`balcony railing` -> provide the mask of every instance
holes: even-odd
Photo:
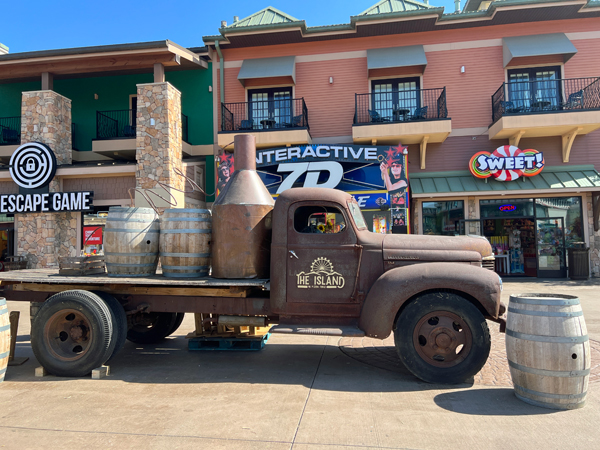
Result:
[[[0,145],[19,145],[21,142],[21,116],[15,117],[0,117]]]
[[[189,139],[188,135],[189,131],[188,124],[188,116],[183,114],[182,115],[181,119],[182,127],[182,140],[187,143],[189,143]]]
[[[136,138],[136,110],[116,110],[114,111],[97,111],[97,139],[130,138]]]
[[[514,115],[593,110],[600,110],[600,78],[578,78],[576,79],[544,79],[532,81],[524,81],[503,83],[501,87],[492,95],[492,124],[505,115]]]
[[[303,98],[297,99],[284,99],[257,101],[238,103],[222,103],[222,116],[221,131],[243,131],[282,130],[294,128],[302,128],[309,129],[308,116],[308,112]]]
[[[374,124],[391,123],[445,119],[448,118],[448,113],[446,99],[446,87],[433,89],[418,89],[395,91],[374,92],[367,94],[355,94],[355,109],[354,124]]]

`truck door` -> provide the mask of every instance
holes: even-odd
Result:
[[[335,204],[315,201],[311,202],[300,202],[289,208],[288,225],[287,280],[287,303],[347,303],[356,301],[356,284],[362,248],[357,245],[357,238],[344,209]]]

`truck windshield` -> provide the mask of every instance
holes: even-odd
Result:
[[[366,228],[366,223],[361,211],[358,205],[355,201],[348,201],[348,205],[350,213],[358,229],[365,228]]]

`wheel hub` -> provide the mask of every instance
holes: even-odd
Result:
[[[473,339],[469,328],[461,317],[449,311],[436,311],[426,315],[418,322],[413,334],[413,342],[419,356],[433,366],[445,368],[455,366],[464,360],[471,350]]]
[[[43,337],[50,352],[54,357],[62,361],[73,361],[81,358],[88,350],[90,346],[92,337],[92,329],[88,318],[81,312],[77,310],[67,309],[55,313],[46,323],[43,333]]]

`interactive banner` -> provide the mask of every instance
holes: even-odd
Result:
[[[539,174],[542,170],[545,164],[543,153],[532,149],[522,150],[515,146],[509,145],[505,145],[498,148],[492,153],[482,151],[475,154],[471,159],[469,164],[469,168],[472,174],[478,178],[484,178],[493,177],[499,181],[513,181],[523,176],[530,177]]]
[[[256,155],[257,172],[271,194],[275,197],[287,189],[294,187],[315,187],[336,188],[353,194],[362,209],[391,211],[391,217],[384,222],[377,216],[379,232],[384,229],[396,233],[407,233],[409,221],[409,194],[407,158],[408,152],[406,146],[365,146],[340,144],[338,145],[311,145],[257,150]],[[222,191],[234,170],[233,155],[225,153],[218,158],[218,171],[217,192]],[[380,194],[383,189],[388,194]]]

